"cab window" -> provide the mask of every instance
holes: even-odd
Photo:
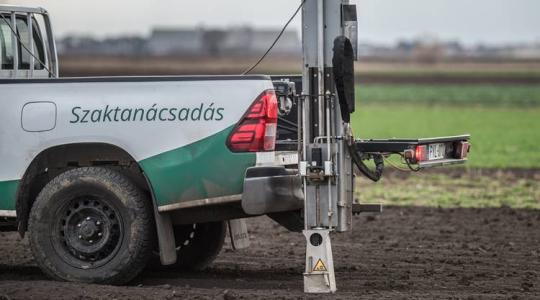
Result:
[[[0,61],[1,69],[5,70],[9,70],[14,68],[13,64],[14,60],[12,38],[12,32],[9,26],[4,19],[0,18]],[[6,20],[10,20],[7,17]]]
[[[29,29],[25,18],[16,18],[17,25],[16,27],[20,40],[24,46],[24,47],[20,45],[18,50],[20,59],[19,60],[19,69],[24,70],[30,69],[30,65],[32,57],[29,52],[32,48],[29,42]],[[40,60],[44,63],[45,62],[44,53],[41,40],[34,26],[33,39],[33,49],[34,56]],[[34,59],[34,69],[39,70],[43,69],[43,65],[36,59]],[[33,24],[37,24],[34,19]]]

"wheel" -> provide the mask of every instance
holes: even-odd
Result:
[[[66,171],[48,183],[39,194],[31,210],[29,221],[29,237],[31,249],[40,268],[51,277],[61,280],[105,284],[123,284],[128,282],[140,273],[147,263],[153,244],[153,213],[151,203],[147,196],[122,174],[106,168],[96,167],[88,167]]]
[[[159,260],[159,251],[154,250],[154,257],[151,261],[150,268],[154,270],[171,269],[199,271],[208,268],[221,251],[226,235],[226,222],[212,222],[210,223],[200,223],[185,225],[174,225],[174,231],[177,254],[177,261],[174,265],[162,266]]]
[[[177,250],[177,262],[173,267],[192,270],[203,270],[209,267],[212,262],[213,262],[220,252],[223,246],[226,234],[226,222],[212,222],[210,223],[200,223],[189,225],[178,225],[174,227],[174,231]]]

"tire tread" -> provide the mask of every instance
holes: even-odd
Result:
[[[38,264],[43,271],[52,278],[71,281],[71,280],[116,285],[125,284],[137,276],[145,267],[154,244],[153,211],[150,201],[144,193],[126,177],[117,171],[103,167],[83,167],[66,171],[49,182],[39,194],[31,209],[29,220],[30,246]],[[67,183],[85,178],[95,180],[124,193],[129,198],[140,221],[135,230],[140,236],[136,239],[130,239],[136,243],[129,245],[129,255],[124,255],[118,264],[113,270],[109,270],[97,278],[91,278],[84,280],[72,278],[54,264],[39,244],[35,235],[36,227],[40,225],[39,221],[41,213],[46,210],[49,200]]]

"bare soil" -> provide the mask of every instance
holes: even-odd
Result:
[[[363,215],[355,217],[355,230],[349,233],[333,235],[334,254],[338,291],[335,295],[324,295],[322,298],[371,299],[408,299],[413,298],[436,299],[446,298],[459,299],[523,299],[540,298],[540,210],[518,210],[509,208],[453,209],[410,207],[389,207],[380,215]],[[0,258],[0,299],[264,299],[321,298],[317,296],[303,294],[302,276],[304,256],[304,240],[301,234],[289,233],[264,216],[249,220],[252,244],[249,249],[233,252],[226,246],[211,269],[201,273],[147,271],[129,286],[118,287],[58,282],[47,279],[34,263],[26,240],[20,241],[16,233],[1,233]]]

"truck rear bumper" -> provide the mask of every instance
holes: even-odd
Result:
[[[246,214],[253,215],[259,215],[271,213],[297,210],[303,207],[304,203],[304,196],[300,177],[297,170],[287,169],[282,166],[272,166],[270,167],[254,167],[247,169],[245,178],[241,205]]]

